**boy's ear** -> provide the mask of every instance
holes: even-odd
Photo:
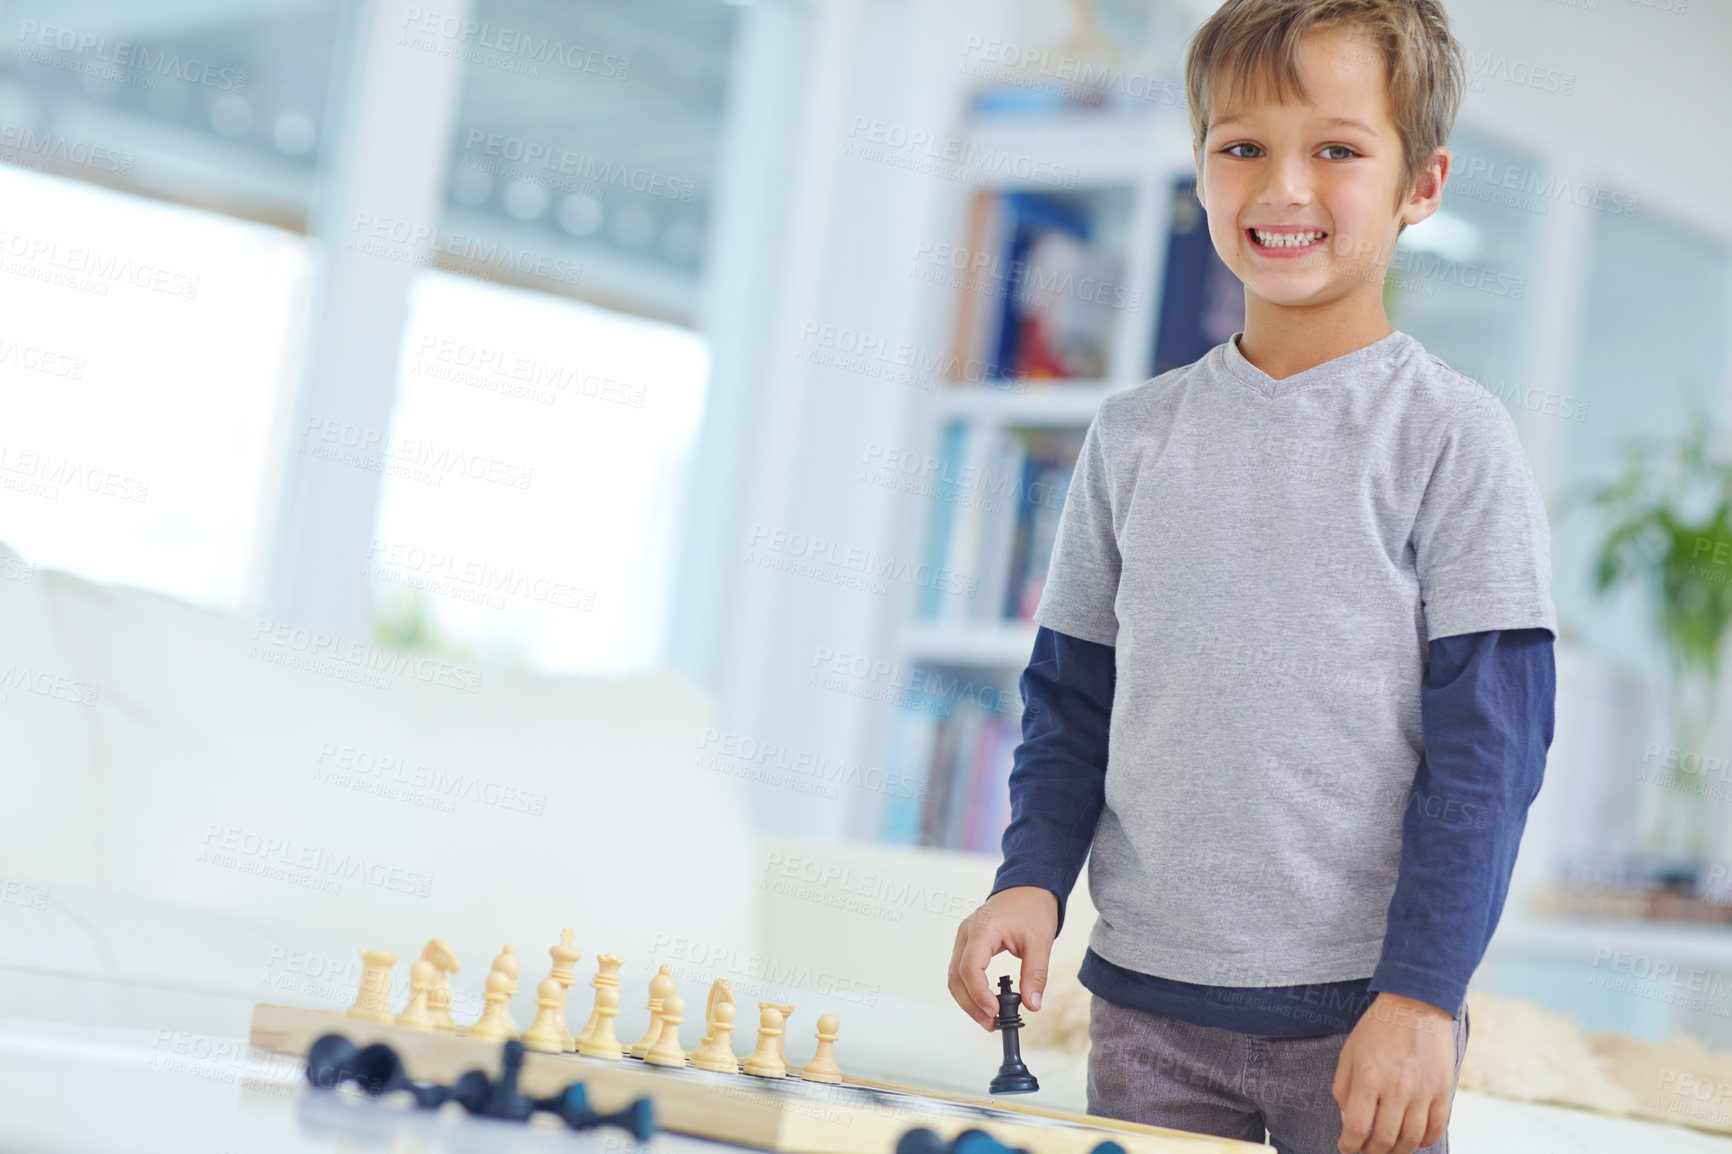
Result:
[[[1203,203],[1203,184],[1200,158],[1197,144],[1193,139],[1193,162],[1196,175],[1195,188],[1195,194],[1199,204]]]
[[[1405,224],[1416,224],[1432,215],[1440,205],[1452,159],[1448,147],[1440,147],[1433,156],[1429,165],[1417,175],[1416,182],[1402,208],[1401,216]]]

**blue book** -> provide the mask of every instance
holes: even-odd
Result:
[[[955,518],[955,506],[958,490],[956,479],[960,468],[967,429],[963,422],[958,421],[949,423],[944,429],[939,450],[940,472],[934,483],[934,500],[929,520],[924,562],[933,571],[945,566],[950,550],[949,538]],[[943,596],[937,582],[933,581],[919,587],[916,597],[916,616],[927,621],[939,618]]]

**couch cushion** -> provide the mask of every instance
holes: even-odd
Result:
[[[92,757],[93,716],[103,687],[81,675],[60,642],[44,589],[43,572],[0,542],[0,794],[0,883],[42,873],[71,882],[92,882],[101,872],[94,829],[98,802]]]
[[[522,959],[521,985],[533,987],[562,926],[572,926],[587,960],[604,950],[639,957],[670,927],[745,946],[754,932],[755,898],[749,816],[736,781],[698,769],[696,756],[713,711],[706,694],[674,674],[615,680],[481,676],[450,661],[408,660],[364,645],[319,642],[312,634],[200,610],[166,597],[45,572],[41,577],[79,676],[103,689],[93,717],[106,793],[101,828],[108,887],[146,899],[287,922],[412,957],[430,936],[444,936],[481,973],[506,941]]]

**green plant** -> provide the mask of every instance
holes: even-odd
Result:
[[[1725,636],[1732,611],[1732,461],[1710,459],[1712,418],[1703,408],[1684,437],[1627,439],[1621,447],[1621,469],[1613,481],[1587,483],[1566,493],[1557,504],[1558,516],[1584,504],[1597,508],[1610,524],[1597,548],[1594,563],[1594,592],[1604,596],[1616,586],[1633,584],[1646,591],[1655,630],[1667,653],[1669,676],[1668,710],[1677,747],[1701,757],[1700,745],[1713,719]],[[1702,782],[1679,761],[1669,771],[1669,791],[1688,800],[1679,815],[1681,851],[1690,858],[1699,858],[1703,849],[1705,811]]]

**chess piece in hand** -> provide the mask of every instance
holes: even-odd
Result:
[[[1052,891],[1036,886],[1017,886],[998,891],[964,920],[958,929],[949,970],[949,990],[959,1006],[988,1031],[993,1030],[1001,1006],[986,977],[986,966],[998,953],[1008,950],[1022,962],[1018,986],[1029,1009],[1038,1012],[1047,978],[1051,951],[1058,927],[1058,901]]]

